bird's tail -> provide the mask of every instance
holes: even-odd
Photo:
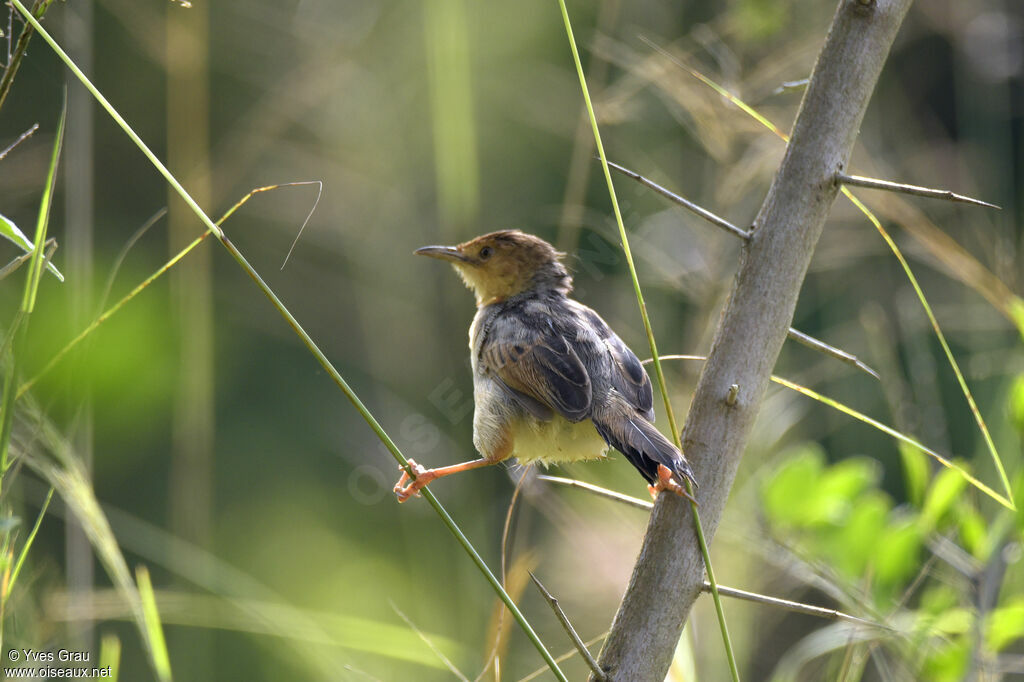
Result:
[[[618,416],[607,419],[593,419],[597,430],[607,443],[624,454],[627,458],[640,472],[650,484],[658,480],[658,465],[664,465],[672,472],[678,483],[682,484],[686,478],[696,487],[693,470],[681,451],[660,433],[655,426],[639,415]]]

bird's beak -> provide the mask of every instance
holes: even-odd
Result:
[[[457,263],[464,262],[469,262],[469,260],[457,247],[445,246],[425,246],[418,249],[414,252],[417,255],[422,255]]]

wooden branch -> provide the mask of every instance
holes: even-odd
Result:
[[[681,440],[701,486],[697,492],[704,532],[709,539],[715,534],[776,359],[790,327],[799,292],[814,248],[838,190],[835,175],[845,169],[873,88],[911,0],[841,0],[806,92],[781,167],[756,218],[750,239],[745,242],[740,267],[695,394]],[[614,682],[664,680],[685,621],[702,588],[704,568],[697,545],[689,507],[680,497],[663,495],[656,501],[637,563],[599,660]],[[733,385],[738,387],[732,406],[725,403]]]

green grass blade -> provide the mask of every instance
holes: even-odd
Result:
[[[1006,495],[1005,502],[1010,509],[1016,510],[1012,488],[1004,466],[985,421],[968,386],[958,363],[953,355],[945,337],[918,281],[902,253],[876,216],[847,188],[843,187],[842,192],[854,205],[858,207],[875,227],[898,260],[913,288],[921,304],[966,400],[999,475]]]
[[[21,307],[22,311],[29,314],[33,311],[43,262],[48,222],[52,205],[52,199],[64,137],[67,108],[67,97],[65,91],[61,112],[58,123],[47,176],[38,216],[34,240],[33,256],[30,262],[26,286]]]
[[[79,80],[83,85],[146,157],[210,231],[221,238],[222,233],[173,175],[110,103],[31,13],[25,7],[21,0],[10,0],[15,7]]]
[[[959,473],[964,479],[997,502],[1011,510],[1016,510],[1011,499],[998,493],[971,474],[965,469],[917,440],[882,423],[840,402],[822,395],[811,389],[776,375],[771,375],[771,381],[807,396],[869,425],[903,443],[912,446],[934,459],[942,465]],[[662,359],[698,360],[703,361],[707,357],[692,355],[664,355]],[[645,360],[644,365],[650,361]]]
[[[9,355],[3,387],[3,400],[0,415],[0,488],[2,488],[2,478],[7,470],[15,401],[14,390],[18,368],[16,348],[20,346],[26,334],[28,320],[33,310],[44,258],[46,236],[53,192],[63,141],[67,108],[67,98],[65,93],[54,142],[49,168],[37,218],[34,246],[25,284],[21,305],[4,341],[0,360]]]
[[[133,289],[124,297],[99,316],[53,356],[47,362],[35,375],[21,384],[18,389],[15,397],[20,398],[41,378],[51,370],[76,346],[122,308],[126,304],[182,259],[205,239],[209,232],[204,232]]]
[[[121,644],[120,639],[115,635],[110,633],[102,635],[100,643],[99,661],[98,666],[105,670],[110,669],[107,678],[116,682],[119,677],[119,669],[121,654]]]
[[[39,411],[30,399],[25,399],[26,410],[38,435],[32,442],[39,447],[26,448],[17,452],[18,457],[54,489],[84,531],[111,581],[131,610],[151,663],[155,666],[153,648],[146,625],[140,597],[128,566],[106,517],[101,509],[84,468],[67,443]],[[43,448],[53,453],[53,458],[37,450]]]
[[[158,678],[163,682],[170,682],[172,678],[170,663],[155,597],[148,570],[145,566],[137,566],[136,571],[136,577],[138,588],[142,603],[149,638],[153,645],[153,657]]]
[[[345,394],[399,463],[410,471],[407,460],[362,402],[257,272],[170,172],[43,27],[31,16],[20,0],[10,1],[47,43],[159,172],[209,230],[218,238],[235,260],[257,285]],[[434,509],[508,608],[527,636],[560,681],[566,679],[551,654],[463,533],[429,490],[423,489],[423,496]]]
[[[879,232],[900,263],[920,302],[925,311],[934,332],[955,375],[999,475],[1005,492],[1005,496],[994,493],[977,479],[972,477],[968,480],[1012,510],[1016,510],[1012,489],[1002,461],[988,428],[955,358],[952,353],[924,293],[906,260],[890,235],[885,231],[877,217],[846,187],[842,187],[841,191],[868,219]],[[669,58],[773,132],[784,141],[788,142],[788,136],[773,124],[736,96],[704,75],[684,65],[660,48],[651,46]]]
[[[10,595],[11,594],[29,551],[33,544],[37,533],[48,508],[54,493],[54,488],[51,487],[41,507],[35,523],[32,529],[26,539],[25,543],[20,552],[5,586],[5,591],[2,597],[2,604],[0,604],[0,612],[2,612]]]
[[[234,598],[192,591],[153,589],[153,597],[159,612],[159,623],[164,629],[173,626],[192,629],[218,630],[273,640],[274,655],[290,653],[302,664],[303,671],[295,675],[294,679],[336,679],[338,649],[374,655],[398,662],[415,664],[436,670],[451,670],[449,661],[435,659],[466,655],[465,647],[458,640],[434,633],[426,633],[401,624],[364,617],[321,612],[293,607],[275,599]],[[131,611],[119,594],[110,589],[98,589],[82,595],[65,594],[52,600],[52,607],[61,609],[73,621],[88,620],[103,621],[132,619]],[[312,656],[323,660],[316,670],[308,664]]]
[[[308,334],[233,244],[226,237],[221,241],[239,264],[253,280],[343,392],[355,408],[396,460],[410,475],[414,476],[407,459],[373,415]],[[559,680],[567,680],[540,638],[456,523],[428,488],[422,488],[422,495],[432,507],[509,610],[526,635]]]
[[[625,228],[597,121],[567,9],[565,0],[558,0],[573,58],[609,193],[625,257],[627,262],[644,327],[650,348],[661,393],[670,425],[673,441],[681,446],[680,435],[669,396],[652,328],[647,311]],[[691,507],[695,529],[711,588],[711,592],[733,682],[739,682],[739,673],[716,580],[706,539],[701,524],[697,504],[691,500]],[[692,497],[693,491],[689,481],[684,480],[683,483]]]
[[[120,310],[126,304],[174,266],[201,243],[211,232],[206,231],[187,245],[117,302],[101,314],[60,350],[32,377],[19,386],[16,397],[20,398],[43,376],[51,370],[77,345]],[[240,199],[216,221],[216,225],[220,226],[254,195],[285,187],[318,184],[320,181],[300,181],[259,187],[250,191]]]
[[[916,440],[846,405],[786,379],[772,375],[771,380],[776,383],[806,395],[858,420],[866,423],[900,441],[916,448],[927,454],[944,466],[956,471],[974,486],[996,501],[1010,509],[1016,510],[1011,499],[998,493],[975,477],[963,468]]]
[[[13,221],[0,214],[0,235],[15,244],[20,248],[27,253],[33,253],[35,248],[33,244],[21,230],[17,226]],[[64,282],[64,276],[52,263],[48,263],[47,268],[60,282]]]

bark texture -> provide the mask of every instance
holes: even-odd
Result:
[[[697,475],[701,521],[709,543],[717,529],[735,474],[788,328],[813,251],[838,190],[835,174],[844,171],[873,89],[911,0],[841,0],[799,111],[784,159],[754,223],[753,235],[744,248],[736,279],[695,393],[682,436],[684,450]],[[629,584],[600,657],[601,666],[615,682],[664,681],[687,615],[701,590],[704,568],[688,504],[675,495],[660,495],[650,518],[647,533]],[[738,386],[737,400],[731,406],[725,401],[732,385]]]

